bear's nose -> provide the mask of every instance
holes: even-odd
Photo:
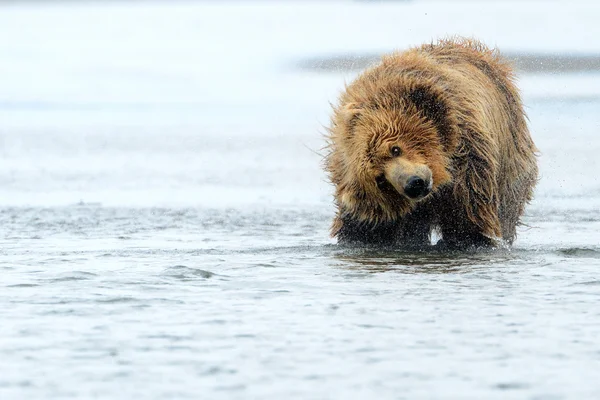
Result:
[[[413,199],[426,196],[430,191],[431,189],[428,181],[426,181],[420,177],[416,176],[411,176],[408,180],[404,188],[404,192],[409,198]]]

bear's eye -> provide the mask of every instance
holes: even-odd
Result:
[[[394,147],[391,147],[390,152],[393,157],[399,157],[401,154],[402,153],[400,147],[396,146],[392,146]]]

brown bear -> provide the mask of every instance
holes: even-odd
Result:
[[[538,173],[535,145],[530,137],[522,104],[511,67],[498,53],[473,39],[452,38],[384,56],[380,63],[366,70],[345,88],[332,114],[325,165],[335,189],[337,211],[331,233],[341,243],[357,243],[381,245],[425,246],[431,244],[431,234],[434,229],[441,237],[440,246],[454,248],[490,246],[514,242],[517,225],[527,203],[531,200]]]

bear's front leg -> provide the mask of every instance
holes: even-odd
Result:
[[[407,249],[422,249],[430,246],[431,221],[428,215],[424,213],[414,213],[407,216],[401,220],[391,222],[377,223],[361,222],[349,215],[340,216],[336,216],[333,227],[333,235],[337,236],[339,244],[360,244],[374,246],[396,246]]]
[[[436,247],[441,250],[464,250],[488,247],[493,247],[497,242],[484,235],[483,230],[468,219],[465,211],[458,207],[453,210],[449,210],[440,216],[440,228],[442,236],[442,240],[437,243]]]
[[[432,227],[430,219],[425,216],[426,215],[415,214],[409,214],[402,220],[397,233],[397,242],[400,247],[408,249],[420,250],[425,249],[431,246],[431,229]]]
[[[340,244],[358,244],[372,246],[391,246],[396,243],[398,234],[398,223],[392,223],[375,224],[373,223],[360,221],[350,215],[338,216],[335,217],[332,229],[332,235],[337,237]]]

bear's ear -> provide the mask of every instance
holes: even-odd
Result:
[[[351,132],[353,130],[359,118],[363,108],[363,104],[356,102],[350,102],[341,106],[339,111],[340,113],[341,119]]]
[[[416,86],[409,91],[408,98],[422,114],[434,124],[440,134],[440,138],[445,147],[448,147],[451,140],[451,129],[452,129],[448,120],[448,109],[446,103],[440,98],[442,97],[431,90],[433,89],[423,86]]]

